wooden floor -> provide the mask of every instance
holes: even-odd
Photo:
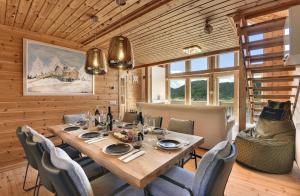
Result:
[[[272,175],[254,171],[241,166],[235,163],[226,188],[225,195],[230,196],[296,196],[300,196],[300,174],[298,170],[294,169],[292,173],[287,175]],[[0,173],[0,196],[18,196],[23,195],[28,196],[33,194],[33,191],[27,192],[22,192],[22,186],[25,168],[24,166],[20,168],[11,170]],[[36,172],[31,169],[29,175],[29,181],[28,185],[34,184]],[[194,162],[190,162],[186,164],[186,169],[194,172]],[[40,191],[40,196],[53,196],[42,187]]]

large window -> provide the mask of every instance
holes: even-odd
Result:
[[[185,80],[183,79],[171,79],[170,82],[170,93],[171,103],[179,103],[184,104],[185,102]]]
[[[227,108],[227,114],[229,115],[233,115],[234,111],[234,76],[232,75],[228,75],[230,76],[221,76],[217,78],[218,92],[218,99],[219,105],[224,106]]]
[[[234,52],[229,52],[231,53],[224,53],[219,55],[218,58],[218,66],[219,68],[223,68],[234,67],[235,63],[234,56]]]
[[[180,73],[185,72],[185,61],[179,61],[177,62],[171,63],[170,66],[170,72],[171,74],[176,73]]]
[[[191,103],[194,104],[201,104],[206,105],[208,101],[208,92],[207,94],[208,86],[208,79],[206,78],[194,78],[196,79],[191,79]]]
[[[208,68],[208,61],[207,59],[209,58],[205,57],[203,57],[201,58],[192,59],[191,62],[191,71],[196,71],[207,70]]]

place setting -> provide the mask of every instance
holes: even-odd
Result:
[[[123,162],[126,163],[127,163],[145,154],[145,151],[140,149],[141,148],[137,149],[138,148],[134,145],[136,144],[122,143],[114,143],[116,144],[111,144],[104,147],[102,150],[103,153],[109,155],[116,156],[120,156],[118,159]]]

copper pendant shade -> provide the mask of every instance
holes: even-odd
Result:
[[[86,60],[85,69],[88,74],[97,75],[102,75],[107,73],[107,64],[104,52],[101,49],[97,48],[92,48],[88,50],[86,54]]]
[[[133,69],[134,65],[133,58],[133,53],[131,44],[128,38],[123,36],[116,36],[114,37],[113,37],[110,43],[108,55],[108,63],[110,68],[120,69],[124,70]]]

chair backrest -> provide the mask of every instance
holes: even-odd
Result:
[[[144,118],[144,123],[147,123],[148,125],[156,127],[161,128],[163,119],[161,116],[153,117],[155,116],[145,115]]]
[[[183,133],[188,134],[194,134],[194,121],[188,120],[183,120],[179,119],[171,118],[169,122],[168,127],[167,129],[171,131]]]
[[[42,144],[33,141],[32,136],[30,136],[26,138],[26,144],[28,147],[28,149],[32,155],[37,165],[37,170],[38,168],[40,178],[41,180],[41,184],[45,186],[50,192],[54,192],[54,187],[53,187],[51,182],[49,181],[47,176],[44,171],[41,164],[42,157],[44,150],[41,145]]]
[[[51,162],[50,155],[48,152],[44,152],[41,163],[43,169],[50,182],[54,185],[55,193],[59,196],[80,196],[80,194],[78,191],[75,187],[75,185],[68,175],[66,171],[56,168]]]
[[[231,151],[229,155],[227,157],[223,158],[215,158],[205,173],[202,179],[197,179],[201,181],[196,182],[201,184],[196,191],[198,192],[197,195],[202,196],[208,196],[206,195],[215,196],[223,196],[226,185],[230,174],[237,155],[237,150],[235,145],[231,143]],[[201,168],[199,165],[199,169]]]
[[[25,132],[23,132],[21,127],[17,127],[16,132],[16,134],[22,146],[25,153],[26,159],[27,157],[28,162],[32,168],[33,167],[34,169],[38,169],[37,163],[36,162],[31,152],[29,151],[28,146],[26,142],[26,140],[28,136]]]
[[[84,113],[79,113],[81,114],[71,114],[65,115],[63,116],[64,120],[64,123],[68,124],[69,123],[76,123],[80,121],[85,121],[86,117]]]
[[[132,123],[136,121],[137,121],[137,113],[135,112],[126,112],[125,111],[124,116],[122,121],[128,123]]]

